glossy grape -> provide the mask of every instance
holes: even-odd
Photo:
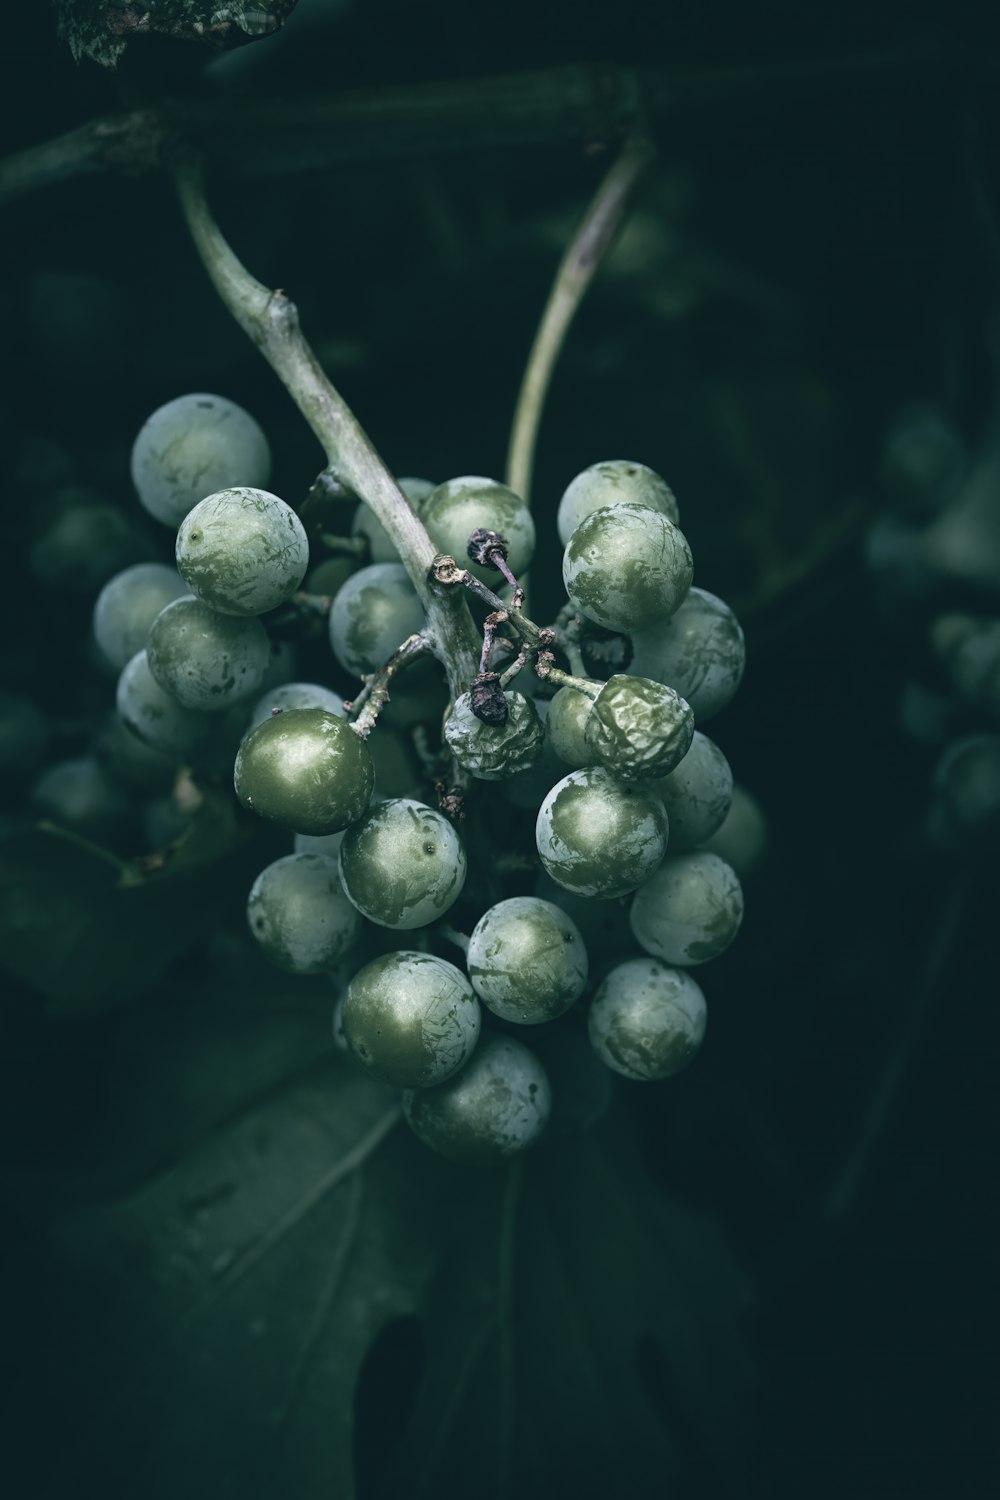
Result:
[[[554,786],[542,804],[536,823],[536,845],[544,868],[553,880],[579,895],[608,898],[627,894],[649,878],[659,865],[667,848],[668,820],[661,800],[645,787],[624,785],[600,766],[575,770]]]
[[[489,1165],[503,1161],[534,1145],[546,1127],[552,1108],[551,1088],[543,1066],[528,1048],[506,1036],[485,1036],[469,1062],[455,1077],[438,1087],[404,1094],[403,1109],[407,1124],[424,1144],[452,1161],[473,1165]]]
[[[340,849],[340,868],[346,894],[363,915],[379,925],[405,931],[423,926],[443,916],[462,892],[468,865],[459,835],[443,815],[415,800],[397,797],[374,807],[346,833]]]
[[[290,709],[261,723],[244,738],[236,757],[233,785],[243,806],[293,832],[319,835],[338,832],[361,817],[368,805],[374,787],[374,769],[366,744],[343,719],[320,708]]]
[[[666,1078],[686,1067],[698,1050],[705,1034],[707,1013],[704,996],[698,984],[683,970],[666,966],[652,958],[630,959],[610,970],[596,990],[588,1015],[588,1031],[593,1049],[607,1066],[626,1077],[638,1081],[652,1081]]]
[[[483,914],[470,936],[466,959],[469,976],[480,999],[492,1012],[506,1020],[527,1025],[541,1024],[563,1014],[582,994],[588,975],[587,953],[580,932],[567,914],[554,904],[531,896],[516,896],[496,903]]]
[[[300,586],[308,565],[309,553],[305,531],[295,512],[276,496],[257,488],[229,488],[208,495],[187,514],[178,531],[176,547],[177,568],[192,592],[220,613],[243,616],[263,614],[290,598]]]
[[[176,398],[157,409],[141,428],[132,449],[131,475],[142,506],[165,526],[177,527],[193,507],[210,494],[242,485],[261,490],[269,482],[271,463],[267,440],[256,421],[237,404],[216,395],[196,393]]]
[[[342,1022],[347,1043],[366,1070],[381,1081],[403,1089],[426,1089],[443,1083],[466,1064],[479,1038],[481,1019],[479,1003],[467,978],[452,964],[436,956],[415,951],[403,950],[381,955],[362,967],[351,980],[344,999]]]

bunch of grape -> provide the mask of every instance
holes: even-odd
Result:
[[[290,850],[260,871],[247,897],[248,930],[266,957],[292,975],[330,974],[338,988],[333,1032],[358,1067],[402,1092],[403,1114],[417,1137],[444,1156],[464,1162],[497,1162],[533,1144],[552,1115],[585,1125],[607,1107],[612,1071],[632,1080],[664,1080],[691,1062],[706,1032],[706,997],[691,971],[726,951],[742,923],[743,895],[726,840],[759,839],[752,801],[737,806],[726,756],[699,726],[728,703],[744,673],[743,631],[726,603],[693,584],[693,564],[672,491],[653,470],[626,460],[594,464],[571,481],[557,508],[566,602],[545,628],[526,615],[524,578],[536,543],[531,511],[507,486],[481,476],[399,483],[438,551],[432,574],[441,591],[463,590],[483,630],[480,667],[463,692],[447,697],[418,595],[386,531],[366,504],[357,505],[350,538],[318,537],[334,551],[310,571],[309,537],[297,512],[269,490],[269,446],[253,418],[219,396],[187,395],[155,411],[136,439],[131,470],[142,506],[160,522],[176,528],[176,571],[156,562],[125,568],[103,587],[94,610],[94,636],[103,658],[118,671],[117,716],[145,748],[197,773],[227,767],[241,807],[294,837]],[[327,614],[330,679],[364,684],[352,704],[327,683],[301,681],[271,625],[297,606]]]
[[[928,815],[928,834],[935,847],[950,854],[983,854],[1000,846],[1000,444],[995,431],[988,433],[977,454],[970,454],[960,432],[941,409],[928,403],[906,408],[894,420],[884,444],[881,474],[885,503],[868,536],[868,561],[892,616],[915,660],[902,694],[900,710],[904,730],[936,753]]]

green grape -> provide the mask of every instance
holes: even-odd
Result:
[[[131,658],[119,676],[116,694],[116,710],[128,728],[149,746],[175,758],[187,756],[207,739],[213,729],[210,716],[183,706],[157,683],[149,668],[147,654],[144,649]]]
[[[479,1037],[481,1022],[480,1007],[469,980],[451,963],[432,955],[406,949],[383,954],[363,966],[351,980],[344,999],[342,1025],[349,1046],[369,1073],[384,1082],[403,1089],[426,1089],[443,1083],[467,1063]]]
[[[90,491],[69,490],[65,496],[67,503],[29,550],[29,564],[33,573],[47,588],[79,595],[93,596],[117,573],[129,566],[148,559],[152,551],[147,537],[132,520],[114,506],[95,500]]]
[[[557,514],[557,526],[560,543],[565,547],[575,529],[585,517],[597,509],[621,503],[636,503],[658,511],[677,525],[679,518],[678,505],[673,492],[661,477],[647,466],[627,460],[598,462],[584,470],[571,481],[560,501]]]
[[[669,820],[671,854],[703,845],[723,824],[732,803],[733,780],[728,761],[718,746],[700,731],[696,731],[688,751],[671,773],[653,782],[653,789],[662,798]]]
[[[177,566],[189,589],[211,607],[226,615],[251,616],[265,613],[290,598],[300,586],[308,565],[308,543],[303,526],[294,511],[277,497],[259,488],[227,488],[203,498],[185,517],[177,534],[176,553]]]
[[[248,730],[269,719],[274,713],[296,708],[320,708],[334,715],[345,717],[344,702],[338,693],[319,684],[299,682],[287,682],[282,685],[270,688],[255,702],[250,714]]]
[[[193,596],[187,595],[168,604],[155,619],[149,631],[147,654],[149,668],[156,681],[185,707],[213,713],[223,711],[259,687],[268,665],[271,650],[266,632],[256,617],[241,618],[217,612]]]
[[[743,895],[739,880],[732,868],[715,853],[699,850],[668,857],[636,893],[630,912],[630,922],[637,941],[649,953],[671,965],[692,966],[714,959],[730,945],[739,930],[743,915]]]
[[[707,1014],[704,996],[698,984],[684,970],[667,967],[651,958],[634,958],[614,967],[597,988],[588,1015],[588,1030],[592,1046],[600,1059],[610,1068],[632,1080],[651,1081],[667,1078],[687,1066],[698,1050],[705,1034]]]
[[[404,931],[424,926],[444,915],[461,893],[467,870],[466,854],[455,830],[443,815],[413,799],[395,798],[374,807],[346,833],[340,852],[340,868],[346,894],[364,916],[379,925]]]
[[[375,773],[366,744],[343,719],[320,708],[289,709],[259,724],[245,736],[237,753],[234,771],[234,788],[241,803],[262,817],[296,833],[319,835],[340,831],[361,817],[371,798]]]
[[[119,572],[104,585],[95,602],[92,620],[93,635],[103,659],[117,674],[135,654],[146,646],[151,625],[163,608],[186,593],[186,587],[175,568],[157,563],[138,563]]]
[[[237,404],[218,396],[198,392],[176,398],[154,411],[137,435],[131,454],[131,475],[142,506],[164,525],[177,528],[194,506],[211,494],[243,486],[259,491],[269,482],[271,465],[268,443],[257,422]]]
[[[336,856],[304,851],[285,856],[264,867],[252,885],[247,904],[247,918],[251,933],[268,958],[279,967],[294,974],[306,975],[327,971],[359,939],[363,919],[343,894]]]
[[[47,719],[34,703],[22,695],[0,691],[0,773],[6,777],[23,775],[32,772],[43,760],[49,743],[51,730]]]
[[[475,991],[487,1008],[505,1020],[529,1026],[553,1020],[570,1008],[583,992],[588,974],[587,952],[578,928],[560,907],[532,896],[516,896],[495,904],[484,913],[471,934],[466,959],[468,972]]]
[[[378,670],[406,638],[424,628],[425,616],[418,597],[401,563],[379,563],[357,570],[342,586],[334,600],[329,619],[330,642],[337,661],[352,676],[360,677]]]
[[[543,1066],[527,1047],[507,1036],[486,1036],[463,1070],[451,1079],[435,1088],[404,1093],[403,1114],[412,1131],[424,1144],[450,1160],[471,1165],[489,1165],[503,1161],[533,1145],[544,1131],[552,1110],[551,1088]]]
[[[634,632],[664,620],[676,612],[690,589],[693,573],[691,553],[686,538],[669,518],[647,506],[628,503],[602,507],[587,515],[570,537],[563,557],[563,581],[570,600],[587,618],[613,631]]]
[[[760,862],[767,844],[767,826],[765,817],[760,805],[750,792],[734,783],[730,808],[720,827],[702,846],[705,850],[715,853],[733,868],[741,881],[746,880]]]
[[[628,894],[650,877],[663,859],[667,845],[668,822],[661,799],[646,787],[624,785],[600,766],[573,771],[554,786],[542,804],[536,823],[536,844],[542,864],[553,880],[579,895],[609,898]]]
[[[585,726],[593,706],[593,699],[577,688],[566,686],[559,689],[551,701],[545,727],[548,742],[560,761],[576,769],[598,764],[600,759],[585,738]],[[602,684],[596,681],[592,684],[596,693]]]
[[[745,662],[745,646],[743,632],[733,612],[724,602],[705,590],[694,587],[672,618],[647,629],[631,632],[634,652],[628,673],[670,684],[690,705],[697,723],[702,723],[721,710],[732,698],[742,678]]]
[[[369,506],[361,501],[354,516],[351,531],[352,537],[364,536],[368,542],[370,563],[400,562],[399,554],[387,531]],[[415,511],[435,487],[432,481],[411,477],[404,477],[397,480],[397,484]]]
[[[594,701],[585,725],[585,740],[598,760],[619,779],[626,781],[646,781],[667,775],[682,761],[689,749],[694,731],[694,715],[685,700],[671,688],[648,679],[617,673],[607,681]]]
[[[121,786],[112,779],[93,756],[87,755],[57,762],[45,769],[32,785],[30,799],[38,815],[84,836],[102,842],[117,842],[125,831],[132,814],[131,800]]]
[[[471,562],[467,555],[467,546],[473,531],[485,528],[499,533],[508,544],[507,566],[518,579],[531,562],[535,544],[535,529],[531,513],[524,501],[508,488],[494,480],[479,476],[462,476],[439,485],[419,506],[419,516],[431,538],[440,551],[454,557],[460,567],[464,567],[492,588],[503,580],[497,571]]]
[[[471,693],[465,692],[457,698],[445,718],[444,738],[456,762],[476,778],[487,781],[500,781],[529,768],[538,758],[543,742],[542,725],[532,700],[510,690],[506,695],[507,717],[504,723],[497,725],[484,723],[473,713]]]

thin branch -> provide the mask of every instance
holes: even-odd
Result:
[[[330,382],[300,330],[295,304],[280,290],[271,291],[247,271],[224,238],[207,205],[200,169],[187,161],[174,168],[175,185],[194,244],[222,301],[280,378],[322,446],[329,461],[354,493],[364,499],[386,530],[403,563],[427,616],[427,637],[446,670],[454,696],[474,673],[478,652],[478,637],[463,598],[435,586],[429,572],[437,550],[351,409]]]
[[[517,401],[507,460],[507,485],[527,502],[529,498],[537,434],[552,375],[573,318],[623,219],[636,186],[655,157],[654,148],[644,137],[628,142],[604,178],[560,264],[529,357]]]
[[[390,701],[389,684],[398,672],[408,664],[424,655],[430,654],[432,649],[429,640],[421,633],[414,633],[407,638],[393,653],[379,670],[366,678],[364,686],[352,703],[344,705],[355,715],[350,726],[365,740],[374,727],[381,709]]]
[[[158,111],[145,110],[97,119],[53,140],[29,147],[0,163],[0,205],[36,190],[98,172],[142,173],[157,165],[172,139],[188,139],[233,177],[285,176],[294,171],[324,171],[360,161],[389,161],[488,149],[558,145],[597,150],[625,139],[642,120],[670,117],[679,111],[761,101],[802,93],[812,101],[821,87],[912,85],[919,88],[922,104],[930,82],[962,82],[979,60],[960,56],[942,59],[931,46],[884,52],[842,54],[694,73],[603,64],[572,64],[509,75],[350,91],[338,95],[277,100],[261,104],[171,99]]]

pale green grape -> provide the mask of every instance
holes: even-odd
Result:
[[[444,816],[420,802],[397,797],[372,808],[346,832],[340,851],[340,870],[347,896],[366,917],[380,926],[404,930],[422,927],[444,915],[461,893],[467,870],[466,856],[459,835]]]
[[[192,596],[184,596],[167,605],[150,626],[147,658],[150,671],[160,686],[186,707],[212,713],[221,712],[259,687],[270,660],[270,646],[265,630],[255,617],[242,618],[218,612]]]
[[[271,465],[268,443],[257,422],[236,403],[215,395],[197,393],[180,396],[155,410],[140,430],[132,449],[131,475],[142,506],[160,522],[176,529],[192,508],[210,494],[240,486],[261,489],[269,482]]]
[[[344,895],[336,857],[330,854],[303,851],[279,858],[259,873],[251,889],[247,905],[247,918],[252,935],[273,963],[291,973],[306,975],[328,970],[357,941],[362,929],[362,917]]]
[[[679,520],[678,504],[672,490],[660,476],[647,466],[628,460],[613,460],[593,464],[575,477],[564,492],[558,506],[557,525],[559,539],[564,547],[581,521],[594,510],[619,503],[637,503],[659,511],[676,524]]]
[[[488,1165],[501,1162],[533,1145],[545,1129],[552,1110],[552,1090],[542,1064],[527,1047],[507,1036],[485,1036],[468,1063],[452,1078],[434,1088],[404,1093],[403,1110],[407,1123],[421,1141],[446,1158],[471,1165]]]
[[[671,854],[702,845],[719,829],[726,817],[732,801],[733,780],[728,761],[717,745],[700,731],[696,731],[688,751],[673,771],[652,783],[652,788],[662,798],[669,820]]]
[[[176,564],[189,589],[207,604],[224,614],[248,616],[263,614],[289,599],[299,588],[308,566],[308,542],[301,522],[290,506],[272,494],[255,488],[231,488],[209,494],[186,515],[177,534]]]
[[[682,969],[672,968],[650,958],[635,958],[610,969],[596,991],[588,1015],[588,1029],[593,1049],[607,1066],[633,1080],[652,1081],[667,1078],[686,1066],[698,1051],[705,1033],[707,1013],[704,996],[698,984]]]
[[[628,669],[629,674],[652,679],[673,687],[689,704],[699,725],[721,710],[732,698],[742,679],[745,663],[745,644],[742,630],[730,607],[708,591],[693,587],[671,619],[631,632],[634,653]]]
[[[329,619],[330,642],[336,659],[349,674],[360,677],[378,670],[404,639],[422,629],[425,622],[423,608],[401,563],[378,563],[356,571],[342,586],[334,600]]]
[[[104,585],[95,602],[92,620],[94,638],[104,660],[117,674],[135,654],[147,645],[150,627],[163,607],[187,593],[186,586],[175,568],[157,563],[138,563],[119,572]]]
[[[509,1021],[530,1025],[550,1021],[563,1014],[582,994],[588,975],[587,953],[581,934],[572,920],[557,905],[531,896],[516,896],[496,903],[481,916],[470,937],[466,959],[469,976],[480,999],[493,1013]]]
[[[667,849],[668,820],[661,800],[646,787],[622,784],[600,766],[574,770],[553,787],[541,805],[536,823],[536,844],[542,864],[553,880],[579,895],[606,898],[621,896],[635,889],[656,870]]]
[[[637,890],[630,911],[630,921],[635,938],[647,952],[671,965],[694,966],[719,956],[735,938],[742,921],[744,907],[742,889],[734,870],[713,852],[700,850],[667,856],[657,871]]]

